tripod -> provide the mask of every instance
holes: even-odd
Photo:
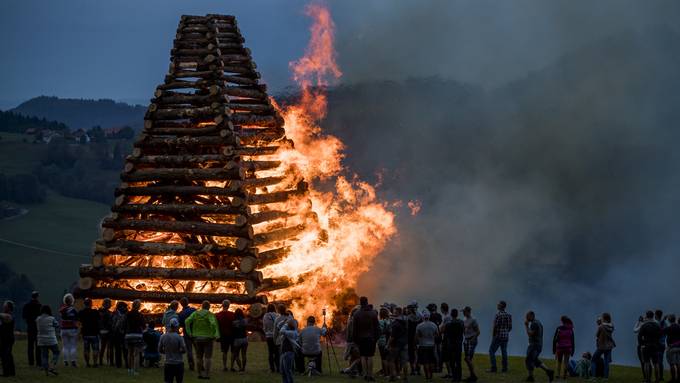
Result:
[[[324,307],[323,312],[323,324],[327,329],[325,337],[326,347],[327,351],[328,365],[329,376],[332,372],[331,363],[331,350],[335,360],[336,366],[338,371],[340,371],[340,366],[338,360],[333,343],[334,341],[334,336],[331,328],[326,325],[326,310]]]

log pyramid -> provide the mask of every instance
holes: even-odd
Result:
[[[267,302],[266,292],[288,286],[290,281],[284,277],[264,279],[259,269],[279,261],[287,255],[291,243],[315,217],[306,199],[307,184],[298,177],[282,174],[282,164],[274,155],[293,144],[285,136],[282,118],[272,105],[239,29],[234,16],[209,14],[205,16],[182,16],[171,53],[171,63],[164,83],[158,86],[145,117],[144,129],[135,142],[132,154],[127,157],[111,214],[102,221],[101,238],[96,242],[91,264],[81,266],[77,297],[106,298],[161,303],[184,297],[195,303],[205,300],[218,303],[227,298],[238,304],[263,304]],[[293,200],[307,202],[307,209],[286,209],[285,204]]]

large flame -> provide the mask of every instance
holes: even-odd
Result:
[[[285,275],[302,282],[291,288],[273,293],[275,299],[294,299],[296,312],[305,313],[318,311],[325,306],[332,306],[336,295],[348,288],[354,288],[359,275],[369,269],[374,259],[383,249],[389,238],[395,234],[394,216],[377,197],[374,187],[355,176],[346,177],[342,162],[344,145],[337,137],[323,134],[318,122],[325,116],[327,108],[326,86],[339,78],[342,74],[335,60],[334,41],[334,26],[328,9],[317,4],[306,7],[306,14],[312,18],[311,39],[304,56],[290,65],[293,73],[293,79],[299,84],[301,97],[298,104],[281,107],[281,112],[284,118],[287,136],[293,140],[294,147],[276,155],[283,165],[285,174],[294,174],[310,182],[311,209],[318,218],[317,224],[301,236],[297,242],[291,243],[292,251],[282,262],[264,269],[265,277]],[[319,185],[323,181],[331,186],[321,191]]]

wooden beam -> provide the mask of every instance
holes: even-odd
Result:
[[[91,298],[109,298],[115,300],[131,301],[137,299],[147,302],[167,303],[173,300],[178,300],[185,297],[192,303],[199,304],[206,300],[214,304],[220,304],[225,298],[234,304],[247,304],[258,303],[267,304],[267,300],[266,296],[262,295],[251,297],[247,295],[215,293],[177,292],[155,291],[144,291],[127,289],[100,287],[96,287],[89,290],[85,290],[75,289],[74,296],[78,298],[90,297]]]
[[[201,222],[197,221],[173,221],[120,219],[116,220],[109,218],[105,218],[102,223],[102,227],[118,230],[130,230],[160,232],[181,233],[199,235],[236,237],[251,239],[254,237],[252,227],[248,225],[222,224]]]

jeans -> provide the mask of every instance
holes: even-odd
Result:
[[[29,327],[27,332],[28,344],[27,350],[28,362],[29,366],[33,366],[35,363],[39,368],[41,364],[40,349],[37,345],[37,329]]]
[[[279,359],[280,361],[279,349],[276,345],[274,341],[273,337],[266,338],[268,351],[268,358],[270,370],[272,372],[279,372]]]
[[[306,360],[308,358],[314,361],[315,366],[315,370],[320,373],[322,373],[322,364],[323,356],[322,352],[317,353],[319,354],[303,354],[303,356]]]
[[[293,383],[293,378],[295,358],[295,353],[292,351],[287,351],[281,355],[280,371],[281,371],[283,383]]]
[[[462,377],[462,351],[459,344],[455,345],[451,351],[451,360],[450,358],[452,379],[455,381],[460,381]]]
[[[497,370],[496,352],[500,347],[502,358],[502,371],[507,371],[508,367],[508,357],[507,350],[508,340],[501,340],[496,337],[495,336],[492,340],[489,350],[490,364],[492,372]]]
[[[41,367],[46,370],[50,368],[49,356],[49,352],[52,351],[52,366],[56,365],[59,359],[60,353],[58,344],[47,346],[39,346],[41,357]]]
[[[604,361],[603,366],[603,377],[608,379],[609,375],[609,365],[612,360],[611,356],[612,354],[612,350],[605,350],[597,349],[592,356],[592,360],[596,360],[602,356]],[[591,376],[596,376],[596,363],[592,363],[591,368]]]
[[[184,363],[178,364],[164,364],[164,383],[173,383],[173,380],[178,383],[183,383],[184,367]]]
[[[14,342],[9,342],[5,341],[0,344],[0,361],[2,365],[3,375],[6,377],[11,376],[15,376],[15,365],[13,357],[12,350]]]
[[[211,363],[213,351],[214,339],[195,339],[194,344],[196,348],[196,354],[198,375],[204,377],[209,377],[211,367]]]
[[[77,358],[78,329],[61,329],[62,345],[62,350],[63,358],[64,362],[75,362]]]
[[[185,334],[183,337],[185,344],[188,363],[190,370],[194,370],[194,357],[193,352],[194,342],[192,338]]]

